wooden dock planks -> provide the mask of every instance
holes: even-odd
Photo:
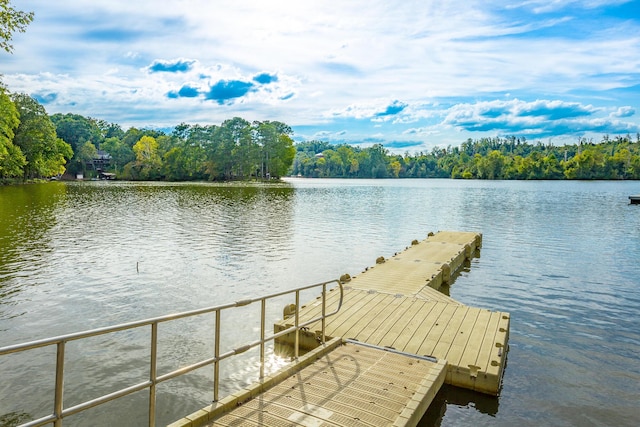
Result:
[[[466,306],[434,289],[439,287],[444,277],[442,266],[446,265],[446,275],[452,275],[472,257],[481,246],[481,235],[467,232],[439,232],[422,242],[413,244],[404,251],[366,270],[346,283],[343,307],[340,312],[328,320],[326,326],[326,337],[342,337],[419,355],[433,356],[447,361],[447,383],[494,395],[499,393],[508,342],[509,314]],[[309,310],[303,308],[300,313],[301,322],[318,315],[317,309]],[[292,325],[294,321],[290,319],[278,323],[273,327],[276,332]],[[319,335],[320,323],[311,325],[309,329]],[[313,348],[316,340],[305,340]]]
[[[238,403],[227,412],[212,415],[207,426],[271,425],[306,426],[332,425],[337,426],[414,426],[421,418],[444,381],[445,375],[445,363],[426,360],[356,344],[348,343],[315,358],[314,362],[253,398]]]

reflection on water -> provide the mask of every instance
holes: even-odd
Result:
[[[67,186],[54,183],[50,185],[16,186],[0,187],[0,318],[6,316],[7,306],[11,304],[11,295],[20,291],[28,285],[24,280],[35,274],[49,253],[53,252],[53,245],[47,231],[56,224],[56,208],[65,195]],[[12,316],[21,315],[14,312]],[[2,327],[0,322],[0,332]]]
[[[54,183],[0,188],[0,346],[170,313],[221,304],[339,277],[343,272],[355,275],[381,255],[387,258],[433,230],[458,230],[483,232],[482,257],[473,259],[447,291],[457,300],[475,306],[512,312],[509,362],[500,399],[445,386],[423,421],[423,425],[636,425],[640,378],[640,291],[638,287],[640,248],[640,207],[628,205],[628,195],[637,193],[637,182],[496,182],[436,180],[291,180],[282,184],[182,184],[110,182]],[[68,367],[66,405],[147,379],[149,330],[111,334],[69,346]],[[46,348],[36,351],[27,361],[13,355],[0,359],[0,425],[50,413],[55,350]],[[159,375],[209,356],[212,352],[214,319],[205,315],[198,319],[160,326]],[[213,370],[209,366],[158,386],[158,424],[168,423],[211,402]],[[64,425],[141,425],[147,417],[147,393],[141,392],[66,420]],[[257,309],[247,308],[223,315],[221,341],[225,350],[258,338],[260,322]],[[258,378],[258,352],[250,351],[222,365],[221,393],[232,392]],[[268,325],[281,315],[282,306],[294,301],[283,299],[268,306]],[[269,353],[272,370],[282,362]]]
[[[288,256],[293,188],[287,185],[166,185],[93,182],[89,183],[53,184],[1,188],[0,235],[3,244],[0,262],[0,314],[1,346],[210,305],[216,305],[292,287],[286,279],[274,284],[269,265]],[[69,406],[148,379],[149,330],[119,332],[67,344],[65,406]],[[0,361],[1,382],[0,414],[28,412],[30,418],[47,415],[51,410],[54,349],[42,349],[48,354],[34,355],[28,366],[20,357],[9,356]],[[159,375],[211,356],[213,352],[213,317],[202,319],[159,326]],[[159,400],[171,401],[177,393],[184,402],[179,406],[170,403],[162,422],[169,422],[212,401],[211,368],[200,370],[159,389]],[[221,338],[223,352],[259,336],[259,313],[254,307],[253,319],[241,310],[221,319],[226,332]],[[228,393],[257,378],[256,362],[247,354],[230,364],[222,363],[221,393]],[[70,419],[65,425],[83,425],[88,420],[102,420],[109,426],[115,403]],[[137,393],[122,401],[131,408],[143,407],[142,419],[146,419],[146,393]],[[131,425],[139,425],[141,418],[130,415]],[[269,309],[272,320],[282,306]],[[245,381],[235,381],[240,373]]]
[[[498,414],[499,402],[500,398],[481,394],[468,390],[448,385],[445,384],[437,394],[418,426],[423,427],[434,427],[448,424],[443,422],[448,409],[451,411],[455,409],[469,412],[478,411],[479,413],[494,417]]]

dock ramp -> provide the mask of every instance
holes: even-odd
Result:
[[[415,426],[424,414],[445,380],[445,363],[356,343],[335,339],[302,357],[292,368],[285,370],[285,374],[267,378],[260,385],[244,390],[194,414],[194,421],[209,418],[207,423],[193,425],[220,426],[319,426],[323,425],[342,426]],[[177,426],[186,426],[183,421]]]

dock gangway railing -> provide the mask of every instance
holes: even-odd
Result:
[[[142,390],[149,389],[149,400],[148,423],[149,427],[156,427],[156,385],[209,365],[213,365],[213,402],[219,401],[219,365],[220,361],[245,352],[255,347],[260,346],[260,379],[264,379],[265,359],[265,344],[286,334],[295,333],[294,360],[299,357],[299,333],[301,329],[317,321],[321,321],[321,332],[319,339],[325,343],[325,319],[337,313],[341,308],[344,294],[342,285],[339,279],[325,282],[280,292],[257,298],[242,300],[232,303],[173,314],[79,332],[10,346],[0,347],[0,357],[10,354],[27,352],[34,349],[50,346],[56,346],[56,366],[53,402],[53,413],[43,417],[20,425],[19,427],[35,427],[52,424],[56,427],[62,427],[64,418]],[[101,396],[67,408],[63,407],[66,343],[101,335],[149,326],[150,345],[149,379],[145,381]],[[158,324],[200,315],[207,313],[215,313],[214,355],[211,357],[162,375],[157,374]],[[245,306],[260,302],[261,318],[260,338],[220,354],[221,311]],[[265,338],[266,314],[266,301],[291,294],[295,294],[294,326]],[[321,287],[322,315],[299,324],[300,292]],[[333,311],[327,314],[327,292],[336,289],[336,284],[340,292],[338,307]]]

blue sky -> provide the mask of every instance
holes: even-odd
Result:
[[[314,139],[367,146],[379,142],[392,152],[414,152],[461,143],[470,138],[514,135],[553,144],[576,143],[581,136],[599,142],[603,135],[636,134],[640,131],[640,0],[536,0],[482,1],[468,0],[368,1],[124,0],[13,0],[16,8],[35,12],[35,19],[24,34],[14,35],[14,54],[0,53],[0,71],[10,91],[28,93],[40,101],[50,114],[71,112],[120,124],[125,129],[132,126],[168,129],[180,123],[216,124],[236,116],[252,120],[278,120],[293,126],[296,141]]]

